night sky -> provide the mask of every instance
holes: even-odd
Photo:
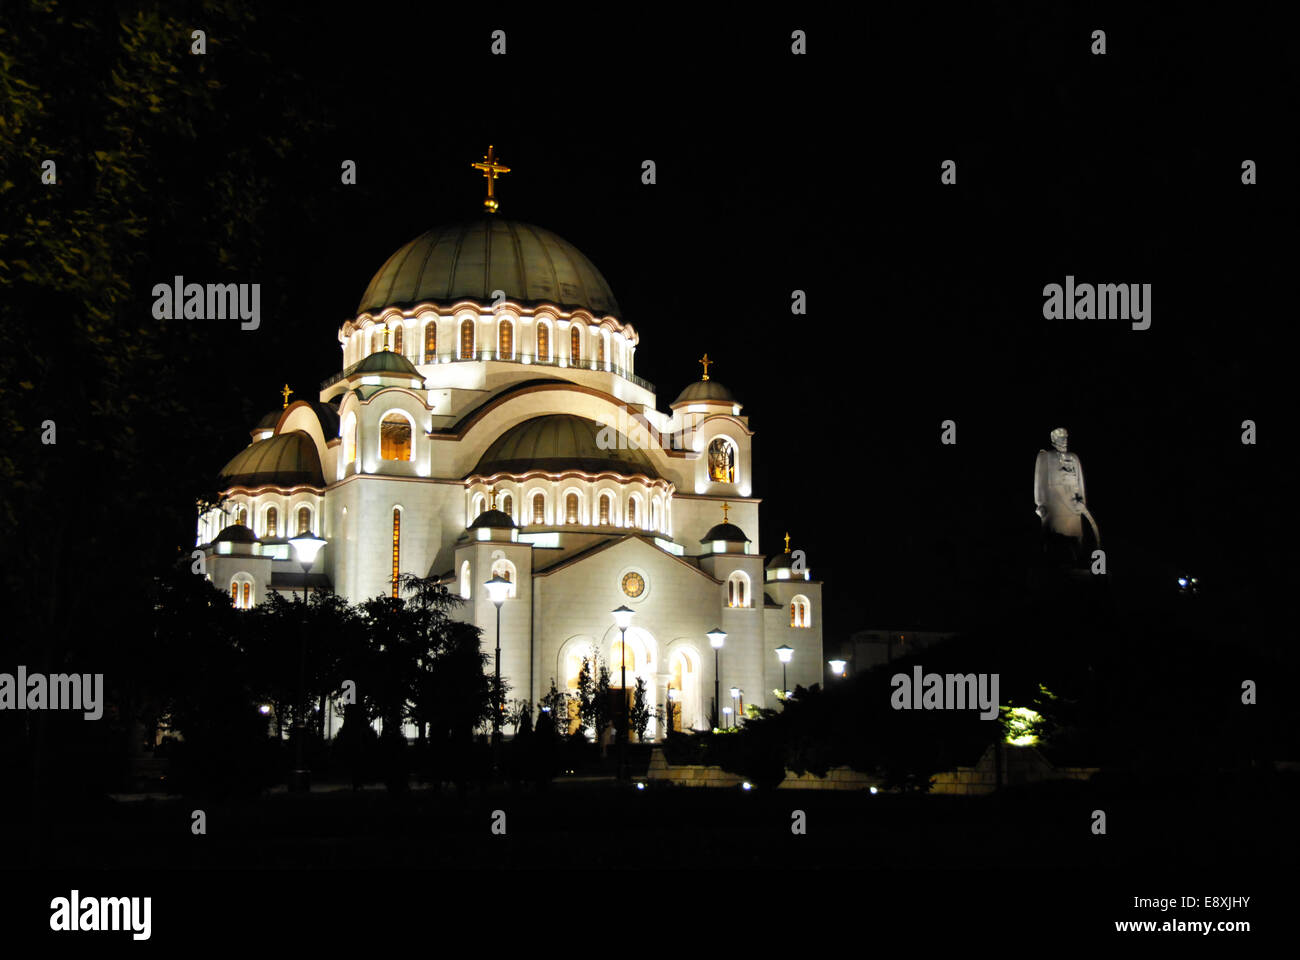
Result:
[[[1294,564],[1274,506],[1294,464],[1287,438],[1295,203],[1295,71],[1279,33],[1242,19],[1199,22],[1003,3],[990,12],[909,22],[746,14],[744,20],[546,17],[409,20],[409,16],[265,24],[266,50],[304,75],[298,108],[317,110],[333,128],[283,175],[316,198],[265,211],[278,271],[294,279],[287,310],[267,313],[259,332],[244,334],[230,395],[229,443],[212,457],[213,472],[239,449],[286,379],[302,398],[341,366],[336,331],[388,255],[433,225],[479,216],[484,181],[469,166],[492,144],[512,171],[499,181],[501,216],[546,226],[588,254],[641,335],[636,372],[656,383],[661,410],[701,371],[696,359],[706,351],[752,421],[763,552],[773,554],[787,528],[825,588],[828,647],[856,628],[961,627],[988,586],[1036,547],[1031,465],[1053,426],[1068,427],[1114,574],[1198,575],[1207,588],[1280,576]],[[1044,320],[1042,288],[1070,274],[1080,283],[1152,283],[1152,328],[1139,332],[1122,320]],[[809,56],[789,54],[791,29],[809,31]],[[791,290],[807,291],[809,315],[790,315]],[[338,183],[343,159],[358,161],[358,185]],[[1090,55],[1091,30],[1107,29],[1107,55]],[[507,30],[507,56],[490,55],[490,32]],[[1259,185],[1241,185],[1241,160],[1257,161]],[[1242,420],[1258,422],[1259,445],[1240,443]],[[957,421],[957,445],[940,445],[942,420]],[[957,185],[940,185],[940,163],[957,161]],[[657,185],[641,184],[643,160],[657,162]]]

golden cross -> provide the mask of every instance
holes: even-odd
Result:
[[[496,510],[496,491],[494,486],[489,491],[489,509]]]
[[[386,326],[384,329],[384,343],[383,347],[384,351],[389,351],[389,330]]]
[[[724,513],[724,523],[729,522],[728,517],[729,503],[725,502],[722,506]]]
[[[488,181],[487,185],[488,195],[483,203],[488,213],[495,213],[499,205],[494,196],[494,182],[501,173],[510,172],[510,168],[498,163],[494,155],[494,148],[490,144],[489,149],[482,162],[471,164],[472,168],[483,171],[483,175]]]
[[[788,532],[784,536],[785,546],[785,552],[788,553],[790,552],[789,544],[790,540],[790,536]]]
[[[706,381],[709,380],[708,367],[711,363],[716,363],[716,361],[710,361],[706,352],[706,354],[698,361],[703,365],[704,369],[702,380]]]
[[[294,391],[291,390],[286,383],[283,387],[281,392],[284,400],[282,409],[287,409],[288,402],[288,398]]]

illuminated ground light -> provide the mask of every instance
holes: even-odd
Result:
[[[1032,746],[1037,744],[1039,740],[1037,731],[1043,720],[1042,716],[1037,711],[1023,707],[1006,708],[1004,722],[1006,731],[1005,742],[1010,745],[1021,746]]]
[[[878,788],[874,786],[873,786],[869,788],[872,795],[874,795],[878,794]]]
[[[744,781],[741,788],[747,791],[752,789],[752,784],[748,781]]]
[[[646,786],[644,782],[637,782],[636,786],[638,790],[644,790]]]

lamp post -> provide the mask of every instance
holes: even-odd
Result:
[[[295,768],[293,772],[291,788],[298,791],[309,789],[310,773],[304,766],[302,754],[302,743],[304,732],[302,718],[304,687],[306,623],[300,630],[300,652],[298,678],[298,695],[295,713],[296,739],[295,754]],[[308,601],[307,586],[308,572],[314,563],[319,551],[328,542],[309,533],[292,538],[290,542],[304,575],[304,615]]]
[[[627,779],[626,760],[626,746],[630,723],[630,716],[626,684],[626,650],[625,643],[626,631],[635,612],[623,604],[611,612],[620,631],[621,688],[624,710],[624,721],[619,738],[619,779]]]
[[[847,661],[843,659],[830,659],[828,663],[833,674],[838,677],[844,676]]]
[[[782,664],[783,674],[783,682],[782,689],[785,697],[788,698],[790,694],[788,687],[786,674],[787,670],[787,666],[791,661],[794,649],[784,644],[775,650]]]
[[[715,652],[715,679],[714,718],[715,725],[719,717],[720,704],[719,663],[719,653],[726,639],[726,633],[719,628],[715,628],[706,634]]]
[[[496,609],[495,685],[493,711],[493,754],[494,772],[499,775],[501,767],[500,762],[501,736],[501,678],[500,617],[502,605],[507,597],[512,582],[495,574],[491,579],[485,582],[490,598]]]
[[[733,702],[733,725],[738,722],[739,714],[737,703],[740,693],[738,686],[733,685],[730,690],[730,694]]]
[[[722,712],[724,716],[723,721],[723,729],[727,729],[729,725],[732,716],[733,710],[732,706],[728,706],[723,708]]]

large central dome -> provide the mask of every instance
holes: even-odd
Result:
[[[396,251],[372,278],[359,304],[357,313],[376,312],[388,306],[410,307],[423,301],[445,306],[465,298],[489,304],[495,290],[503,290],[507,298],[526,306],[548,303],[567,309],[584,308],[599,316],[621,313],[607,282],[586,256],[571,244],[546,229],[520,222],[487,217],[479,220],[430,230]]]

